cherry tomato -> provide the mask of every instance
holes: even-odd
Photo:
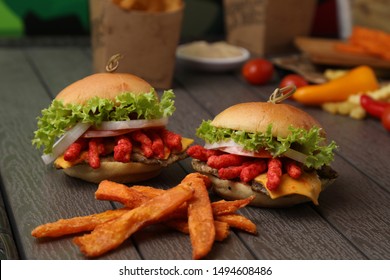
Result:
[[[294,85],[298,88],[303,86],[308,85],[308,82],[301,76],[297,74],[288,74],[282,79],[279,85],[279,88],[282,88],[290,85]]]
[[[273,76],[274,71],[274,67],[272,63],[265,59],[258,58],[256,59],[252,59],[246,62],[242,68],[242,74],[245,79],[250,83],[254,85],[260,85],[265,84],[271,80]]]
[[[382,125],[384,126],[386,130],[390,131],[390,106],[387,106],[384,110],[382,114],[381,121]]]

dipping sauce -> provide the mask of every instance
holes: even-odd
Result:
[[[209,43],[205,41],[196,41],[182,46],[178,52],[180,55],[189,57],[204,58],[228,58],[239,57],[243,55],[242,51],[239,47],[231,45],[223,41],[213,43]]]

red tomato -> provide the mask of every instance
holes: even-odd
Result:
[[[265,84],[271,80],[274,72],[274,67],[272,63],[267,60],[258,58],[259,59],[252,59],[246,62],[242,68],[242,74],[245,79],[250,83],[256,85],[260,85]]]
[[[385,128],[386,129],[389,131],[390,131],[390,106],[387,106],[384,110],[382,114],[381,120],[382,124]]]
[[[279,85],[279,88],[282,88],[290,85],[294,85],[298,88],[303,86],[308,85],[308,82],[301,76],[297,74],[288,74],[282,79]]]

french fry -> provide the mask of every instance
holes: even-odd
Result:
[[[68,219],[61,219],[55,222],[51,223],[44,224],[37,227],[31,232],[32,236],[37,238],[50,237],[56,237],[93,230],[97,226],[104,223],[117,218],[130,210],[122,207],[122,209],[110,210],[100,213],[87,216],[76,217]]]
[[[163,0],[164,4],[164,11],[167,12],[173,11],[177,10],[181,8],[183,4],[183,0]]]
[[[216,220],[219,221],[228,223],[230,227],[239,229],[248,232],[248,233],[257,234],[257,229],[255,224],[247,218],[239,214],[227,214],[225,215],[220,215],[216,217]]]
[[[135,5],[136,4],[136,0],[112,0],[113,3],[117,5],[123,9],[127,10],[131,10]]]
[[[74,243],[79,246],[82,253],[89,257],[95,257],[103,254],[119,246],[135,232],[145,226],[155,223],[177,209],[182,204],[193,196],[194,190],[189,184],[180,184],[177,186],[168,190],[161,195],[154,197],[137,208],[131,210],[116,219],[105,223],[98,226],[89,234],[74,238]]]
[[[232,213],[236,212],[239,209],[244,207],[250,203],[255,197],[255,194],[244,199],[229,201],[222,200],[215,202],[211,203],[211,204],[213,211],[214,216],[219,215],[225,214]]]
[[[188,202],[188,221],[189,231],[192,247],[192,255],[193,259],[199,259],[207,255],[210,251],[213,245],[215,238],[215,231],[214,220],[211,205],[207,188],[202,177],[198,176],[198,173],[193,173],[186,176],[182,183],[194,187],[194,195]]]
[[[151,198],[133,188],[130,188],[125,185],[106,180],[104,180],[99,184],[98,188],[95,193],[95,198],[99,200],[106,200],[115,201],[119,202],[123,204],[127,207],[132,209],[137,207]]]
[[[167,12],[176,10],[182,7],[183,3],[182,4],[182,0],[112,0],[113,3],[117,5],[123,9],[128,11],[133,10],[148,12]]]
[[[227,222],[214,221],[215,231],[215,240],[218,241],[222,241],[228,237],[230,228]],[[172,219],[164,223],[166,225],[179,231],[186,234],[189,234],[189,230],[188,221],[183,219]]]

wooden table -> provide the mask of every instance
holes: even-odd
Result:
[[[41,153],[33,148],[31,141],[36,125],[36,118],[58,92],[67,85],[91,73],[91,54],[88,44],[25,44],[3,45],[0,49],[0,160],[2,206],[1,237],[3,258],[38,259],[84,259],[77,246],[72,243],[72,237],[68,237],[39,241],[31,236],[31,230],[40,224],[71,217],[101,212],[119,206],[109,202],[95,200],[94,195],[97,185],[68,177],[50,166],[45,166],[40,157]],[[316,117],[326,129],[329,138],[335,140],[339,146],[333,166],[340,174],[336,182],[321,195],[318,208],[310,203],[286,209],[264,209],[248,207],[240,211],[257,224],[259,234],[255,236],[234,230],[226,241],[216,243],[207,258],[212,259],[390,259],[390,253],[390,135],[377,120],[369,119],[358,121],[347,117],[331,115],[318,108],[305,107],[295,104]],[[209,119],[227,107],[239,102],[266,100],[277,84],[277,80],[266,86],[250,86],[242,80],[238,72],[215,74],[192,72],[178,66],[175,74],[173,88],[176,95],[176,110],[167,127],[187,137],[196,139],[196,143],[203,144],[195,135],[195,130],[203,119]],[[135,234],[117,249],[101,257],[103,259],[191,259],[191,248],[188,236],[161,226],[152,226]],[[175,186],[188,173],[193,172],[187,159],[168,168],[158,177],[143,184],[164,188]]]

